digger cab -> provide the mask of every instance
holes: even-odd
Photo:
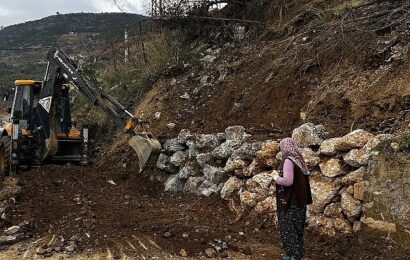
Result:
[[[36,106],[35,97],[39,95],[41,88],[42,82],[30,80],[15,80],[15,90],[12,108],[10,117],[12,122],[15,124],[18,124],[19,128],[24,131],[32,131],[34,126],[33,108]]]

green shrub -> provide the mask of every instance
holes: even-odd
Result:
[[[410,153],[410,135],[405,135],[407,136],[401,136],[398,140],[399,145],[399,149],[397,149],[401,152],[408,153]]]
[[[93,85],[101,87],[110,94],[117,99],[128,109],[131,111],[145,92],[151,87],[158,78],[174,73],[183,67],[184,63],[188,62],[192,65],[199,64],[199,60],[196,61],[186,47],[188,43],[178,32],[172,31],[168,31],[155,36],[145,42],[145,54],[146,62],[143,58],[140,45],[130,48],[130,53],[129,62],[125,63],[121,55],[115,62],[111,59],[110,64],[103,65],[95,63],[89,63],[86,61],[80,61],[82,73]],[[111,123],[100,109],[90,104],[86,98],[78,93],[73,95],[72,103],[76,119],[79,125],[91,125],[95,124],[103,126]]]
[[[377,146],[373,148],[373,150],[391,154],[398,153],[410,153],[410,136],[408,135],[403,135],[396,138],[387,140],[382,140]],[[395,152],[392,147],[392,143],[398,143],[398,147]]]
[[[391,143],[394,141],[391,139],[385,139],[387,140],[382,140],[379,144],[374,147],[373,150],[383,152],[387,151],[391,149]]]

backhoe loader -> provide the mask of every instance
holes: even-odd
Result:
[[[143,169],[151,154],[161,149],[160,143],[145,129],[143,120],[134,116],[120,103],[101,88],[94,87],[82,76],[74,62],[62,50],[55,48],[47,54],[48,63],[45,76],[43,81],[23,80],[16,80],[14,98],[8,122],[0,128],[0,174],[5,175],[8,171],[12,176],[22,167],[29,167],[33,164],[40,164],[46,162],[77,162],[81,164],[88,164],[88,130],[83,128],[82,132],[76,128],[71,119],[70,102],[69,95],[70,86],[73,86],[93,104],[103,110],[114,123],[124,130],[129,136],[129,144],[136,151],[139,161],[140,171]]]

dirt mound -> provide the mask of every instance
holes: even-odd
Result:
[[[193,57],[181,68],[174,69],[155,84],[142,100],[135,110],[137,114],[151,121],[151,126],[157,135],[168,135],[184,128],[200,132],[218,132],[230,125],[242,125],[251,131],[267,135],[280,132],[284,136],[303,122],[323,123],[331,136],[339,136],[360,128],[376,133],[401,133],[408,130],[410,104],[408,48],[410,41],[407,19],[395,19],[403,10],[400,2],[352,1],[345,2],[335,1],[295,1],[287,6],[284,15],[273,15],[264,34],[256,36],[251,28],[246,34],[253,35],[238,42],[212,43],[213,38],[199,40],[190,47],[199,57]],[[217,35],[223,34],[223,27],[215,27],[212,32]],[[369,14],[383,15],[376,20]],[[176,127],[170,130],[169,123],[175,123]],[[378,26],[382,26],[385,30],[377,31]],[[394,18],[394,24],[388,21]]]
[[[174,135],[184,128],[194,131],[214,133],[222,130],[231,125],[243,125],[251,132],[265,135],[279,133],[289,135],[290,131],[304,122],[309,121],[318,124],[324,124],[331,136],[344,135],[352,129],[362,128],[375,133],[399,133],[408,128],[409,116],[409,106],[408,101],[410,94],[408,71],[410,67],[408,63],[372,69],[356,67],[350,63],[332,68],[311,71],[301,76],[290,74],[280,80],[275,79],[275,61],[271,56],[275,43],[268,44],[256,43],[250,46],[232,46],[228,48],[215,49],[222,53],[215,63],[199,69],[188,70],[182,75],[162,79],[149,91],[136,109],[136,114],[150,120],[152,128],[157,135],[169,136]],[[170,130],[166,125],[175,122],[176,127]],[[158,120],[154,115],[158,112],[162,114]],[[227,72],[226,76],[220,75]],[[206,80],[211,81],[204,84]]]

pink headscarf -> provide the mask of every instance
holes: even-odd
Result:
[[[299,148],[296,143],[292,138],[286,138],[282,140],[281,140],[279,146],[280,144],[280,149],[282,153],[282,160],[284,160],[287,158],[291,160],[302,170],[305,175],[310,175],[310,174],[307,167]]]

